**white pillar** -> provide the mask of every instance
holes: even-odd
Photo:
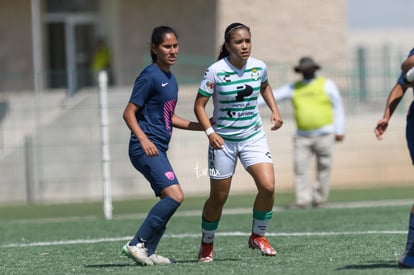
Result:
[[[106,219],[112,219],[112,207],[111,184],[111,159],[110,155],[109,132],[108,109],[107,89],[108,87],[108,75],[106,71],[100,71],[98,75],[99,94],[100,110],[100,117],[101,139],[101,150],[102,172],[103,193],[104,201],[104,214]]]

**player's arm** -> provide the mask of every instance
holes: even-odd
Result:
[[[210,145],[215,149],[221,149],[224,144],[224,141],[221,136],[220,136],[213,130],[212,125],[205,108],[207,103],[209,99],[210,98],[202,95],[203,94],[198,93],[194,104],[194,112],[198,120],[206,134],[209,140]]]
[[[149,140],[147,136],[141,128],[137,120],[135,115],[137,111],[141,108],[137,105],[133,103],[129,102],[126,107],[123,114],[123,118],[126,123],[128,127],[134,135],[139,141],[144,151],[147,156],[156,156],[158,155],[158,151],[156,146]]]
[[[378,122],[376,127],[375,132],[377,139],[381,140],[383,135],[387,128],[390,120],[394,112],[405,93],[408,88],[414,86],[414,47],[408,56],[401,65],[401,69],[402,71],[400,77],[397,82],[391,90],[387,99],[384,113],[382,119]]]
[[[271,126],[271,130],[276,130],[280,128],[283,124],[283,121],[280,114],[273,92],[269,83],[267,82],[261,84],[261,94],[264,100],[272,112],[271,119],[270,117],[272,128]]]
[[[377,139],[381,140],[383,135],[387,128],[391,117],[397,107],[403,96],[408,87],[397,83],[391,90],[387,100],[385,110],[382,119],[379,120],[375,129],[375,132]]]
[[[202,131],[203,129],[200,123],[187,120],[178,116],[174,114],[172,118],[172,123],[174,127],[181,129],[187,130]]]

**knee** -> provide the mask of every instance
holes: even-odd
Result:
[[[215,207],[219,207],[223,206],[226,202],[228,197],[228,194],[217,194],[215,195],[210,195],[209,199],[208,197],[209,204]]]
[[[180,194],[176,194],[173,196],[171,196],[171,198],[180,204],[182,204],[184,201],[184,194],[182,193]]]
[[[184,194],[181,189],[179,185],[173,185],[165,189],[161,192],[160,198],[162,199],[166,197],[169,197],[175,201],[181,204],[184,200]]]
[[[262,185],[258,190],[261,194],[269,197],[273,197],[274,195],[275,189],[274,184],[265,184],[267,185]]]
[[[182,204],[184,200],[184,194],[182,193],[172,193],[165,195],[161,195],[160,198],[163,199],[167,197],[168,197],[180,204]]]

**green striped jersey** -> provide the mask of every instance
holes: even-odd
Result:
[[[264,135],[261,119],[257,105],[257,101],[260,91],[261,84],[268,82],[267,73],[267,67],[265,63],[250,56],[243,68],[239,69],[235,67],[225,58],[221,59],[210,66],[205,73],[200,85],[198,92],[202,95],[208,97],[212,96],[214,108],[213,117],[214,123],[213,127],[218,134],[225,140],[234,142],[247,140],[255,136]]]

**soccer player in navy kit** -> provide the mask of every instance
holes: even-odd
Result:
[[[274,201],[274,191],[275,179],[272,161],[257,104],[258,96],[260,92],[272,112],[271,118],[272,126],[271,130],[279,129],[283,123],[267,77],[267,67],[265,63],[250,56],[251,50],[251,35],[249,27],[240,23],[233,23],[226,28],[224,36],[225,41],[217,61],[208,68],[200,85],[194,106],[195,113],[209,140],[209,160],[210,194],[204,205],[202,217],[202,235],[198,261],[203,262],[213,262],[213,243],[215,235],[221,216],[223,207],[228,197],[235,168],[238,158],[253,178],[258,191],[253,208],[252,233],[247,243],[250,248],[259,249],[262,255],[275,256],[276,251],[264,236],[271,218]],[[214,105],[212,124],[205,109],[207,102],[211,97]]]
[[[409,53],[408,57],[402,64],[402,72],[397,82],[391,90],[388,97],[384,114],[382,119],[376,124],[375,133],[378,139],[381,140],[383,135],[387,128],[392,115],[405,93],[407,89],[414,86],[413,72],[414,68],[414,47]],[[409,224],[409,228],[405,251],[398,261],[398,266],[409,268],[414,268],[414,204],[410,213]],[[407,114],[406,131],[406,139],[412,162],[414,165],[414,100],[410,106]]]
[[[168,159],[166,154],[171,137],[173,127],[190,130],[202,130],[200,124],[183,119],[174,114],[178,96],[178,86],[175,76],[170,72],[170,67],[175,63],[179,49],[178,41],[176,33],[170,26],[160,26],[153,29],[151,40],[151,56],[153,63],[145,68],[137,78],[134,85],[130,99],[122,115],[131,133],[129,147],[129,154],[131,162],[136,169],[143,174],[150,184],[156,196],[161,198],[152,208],[134,236],[123,248],[124,253],[140,264],[145,265],[168,264],[174,262],[172,259],[161,256],[155,253],[158,244],[166,228],[167,223],[176,210],[184,200],[184,196],[178,180]]]

